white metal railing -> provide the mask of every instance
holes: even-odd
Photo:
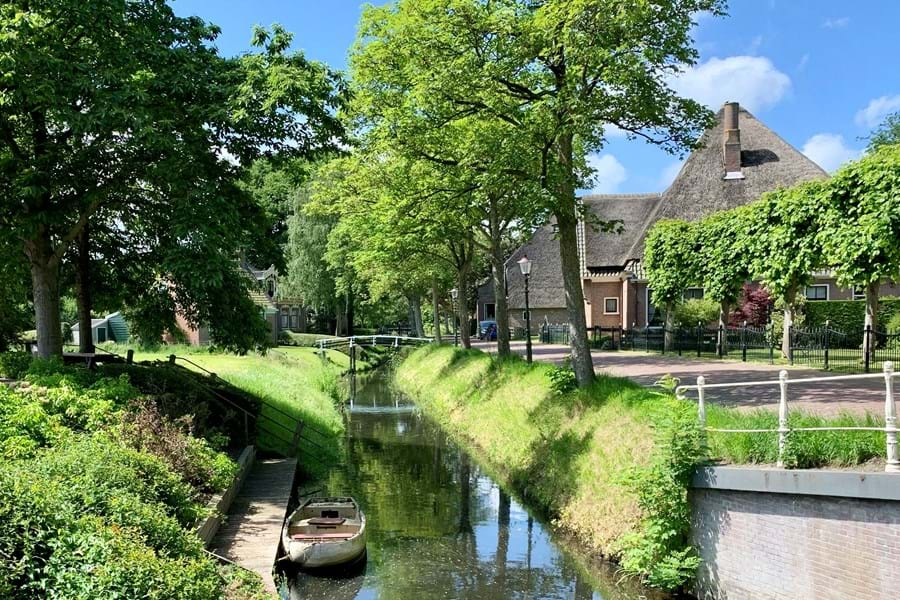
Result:
[[[883,431],[886,436],[886,459],[885,472],[900,472],[900,455],[898,455],[897,412],[894,397],[894,378],[900,375],[894,371],[893,362],[887,361],[883,363],[883,374],[840,375],[836,376],[790,379],[786,370],[780,371],[778,380],[707,384],[704,376],[698,376],[696,385],[680,385],[676,387],[676,396],[685,400],[685,391],[696,390],[698,403],[698,418],[701,426],[705,431],[723,433],[778,433],[778,467],[784,467],[784,455],[788,434],[794,431]],[[885,384],[885,400],[884,405],[885,423],[884,427],[788,427],[788,390],[790,384],[800,384],[869,379],[882,378]],[[705,391],[712,389],[759,387],[778,385],[780,393],[778,415],[779,425],[777,429],[722,429],[706,427]]]
[[[316,343],[320,351],[331,348],[347,346],[351,348],[355,346],[384,346],[397,347],[405,345],[419,345],[433,342],[433,338],[426,338],[402,336],[378,335],[371,335],[367,336],[356,336],[332,338],[325,338],[317,341]]]

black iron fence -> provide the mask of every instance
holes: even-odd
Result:
[[[771,325],[762,327],[745,326],[713,327],[701,326],[668,330],[662,326],[638,328],[596,327],[589,329],[591,348],[601,350],[627,350],[712,358],[727,358],[745,361],[784,362],[816,368],[846,372],[871,372],[881,369],[885,360],[900,363],[900,332],[886,332],[867,329],[851,332],[843,332],[830,327],[790,328],[789,335],[790,343],[785,353],[782,348],[782,332],[773,330]],[[540,329],[540,341],[549,344],[570,344],[569,326],[564,324],[543,324]]]

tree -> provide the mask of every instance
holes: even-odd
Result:
[[[240,165],[266,152],[311,152],[331,145],[341,129],[331,112],[340,103],[341,83],[323,66],[287,52],[291,36],[279,28],[255,31],[254,43],[262,51],[231,59],[219,58],[212,44],[219,30],[197,18],[177,18],[167,4],[159,0],[17,0],[0,6],[0,133],[0,189],[5,200],[0,211],[4,234],[20,244],[30,265],[39,351],[42,357],[61,353],[59,307],[61,266],[68,250],[82,237],[79,268],[89,264],[90,226],[104,213],[107,224],[128,217],[140,220],[149,240],[164,237],[170,211],[158,209],[157,204],[213,202],[217,210],[239,215],[243,205],[229,206],[241,196],[217,193],[214,186],[237,179],[238,167],[218,155],[232,155]],[[204,237],[199,246],[220,255],[231,251],[234,234],[214,227],[201,232],[190,231],[168,249],[170,258],[179,246],[186,248],[180,261],[209,259],[193,249],[193,238]],[[180,301],[189,300],[188,313],[192,317],[204,313],[198,299],[181,294]],[[230,277],[215,274],[206,282],[212,286]],[[81,294],[82,303],[89,304],[89,296]]]
[[[884,122],[880,125],[876,129],[868,139],[869,143],[868,150],[872,151],[886,145],[891,145],[900,143],[900,111],[887,116]]]
[[[818,240],[823,249],[826,264],[833,269],[839,286],[864,288],[866,297],[865,328],[877,329],[878,292],[880,281],[900,278],[900,213],[900,145],[887,145],[874,150],[861,159],[850,163],[838,170],[822,191],[823,225],[819,231]],[[866,336],[865,353],[871,353],[871,336]]]
[[[577,225],[583,211],[574,194],[583,180],[584,155],[603,146],[605,128],[611,125],[677,153],[693,146],[699,134],[713,116],[696,102],[676,97],[666,77],[697,60],[689,39],[694,15],[699,11],[722,12],[723,3],[717,0],[660,0],[638,3],[603,0],[566,1],[562,0],[479,2],[475,0],[404,0],[385,7],[366,9],[354,58],[354,74],[384,64],[383,75],[360,87],[359,99],[383,98],[384,114],[391,118],[409,101],[432,100],[437,106],[429,131],[475,115],[509,124],[531,149],[525,159],[538,161],[538,183],[545,192],[543,202],[556,218],[572,343],[572,358],[579,384],[586,385],[595,379],[587,334],[576,237]],[[392,127],[402,133],[407,123],[401,121]],[[427,119],[432,113],[423,109],[417,116]]]
[[[760,200],[751,204],[743,211],[744,231],[740,234],[746,242],[751,274],[783,305],[782,354],[787,357],[790,351],[790,330],[794,323],[797,295],[811,282],[813,273],[823,266],[822,247],[817,235],[822,225],[822,211],[823,193],[828,184],[822,181],[811,181],[786,189],[781,189],[766,193]]]
[[[665,307],[665,325],[664,346],[667,351],[672,349],[676,306],[682,300],[685,289],[699,279],[697,259],[698,249],[697,224],[678,220],[661,220],[650,229],[645,241],[644,264],[654,305]]]
[[[719,303],[719,326],[721,332],[727,327],[730,310],[740,296],[744,284],[750,277],[749,262],[745,257],[748,250],[746,239],[747,206],[712,214],[698,223],[697,236],[701,243],[697,257],[705,296]],[[724,335],[720,335],[717,344],[717,351],[723,355],[726,351],[726,341]]]

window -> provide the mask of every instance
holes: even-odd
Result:
[[[97,327],[97,343],[107,342],[107,331],[105,327]]]
[[[619,314],[619,297],[605,297],[604,300],[604,314]]]
[[[703,299],[704,295],[704,291],[703,288],[697,287],[690,287],[685,289],[683,296],[684,300]]]
[[[865,300],[866,294],[864,287],[860,287],[854,286],[852,289],[852,300]]]
[[[496,312],[495,303],[485,303],[484,305],[483,320],[494,320],[496,316]]]
[[[289,315],[288,308],[281,308],[281,329],[289,329]]]
[[[807,286],[805,293],[807,300],[812,301],[823,301],[828,300],[828,284],[818,284]]]

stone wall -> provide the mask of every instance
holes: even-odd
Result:
[[[703,561],[697,577],[696,594],[700,599],[812,599],[841,598],[870,599],[896,597],[900,588],[900,474],[835,472],[724,468],[703,469],[690,493],[693,513],[692,535]]]

